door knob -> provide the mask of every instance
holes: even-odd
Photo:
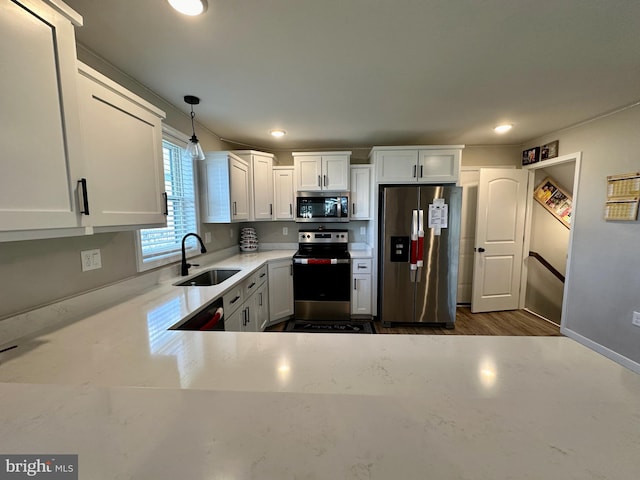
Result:
[[[475,248],[474,250],[481,253],[486,251],[485,250],[485,249],[481,247],[477,247],[479,248]]]

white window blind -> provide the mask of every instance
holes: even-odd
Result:
[[[141,271],[178,260],[181,256],[181,242],[185,234],[198,231],[197,213],[196,211],[194,161],[190,156],[184,154],[184,146],[186,142],[179,139],[179,134],[169,135],[165,132],[162,145],[164,168],[165,189],[168,209],[167,226],[153,229],[143,229],[139,231],[139,239],[138,266]],[[195,237],[188,237],[186,244],[187,255],[198,253]]]

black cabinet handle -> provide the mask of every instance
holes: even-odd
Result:
[[[269,205],[270,209],[270,215],[273,215],[273,205],[271,204]]]
[[[257,284],[254,282],[252,283],[248,286],[248,289],[251,289]]]
[[[324,175],[324,186],[326,187],[328,183],[327,179],[327,175]]]
[[[322,186],[321,179],[321,175],[318,175],[318,186],[320,187]]]
[[[260,278],[264,278],[262,277],[266,276],[266,273],[262,273],[259,277]]]
[[[89,207],[88,196],[87,183],[86,178],[81,178],[78,182],[78,188],[82,188],[82,204],[83,210],[80,211],[80,213],[88,216],[90,214]]]
[[[417,167],[415,164],[413,167],[413,175],[414,179],[416,177]]]
[[[168,215],[168,196],[166,192],[164,192],[162,193],[164,200],[165,208],[164,215]]]
[[[292,205],[290,202],[289,207],[290,215],[293,215],[293,210],[292,212],[293,207],[292,209]]]
[[[420,178],[423,178],[423,167],[421,164],[420,169]]]
[[[230,301],[230,304],[234,304],[236,302],[240,299],[240,296],[236,296],[233,300]]]

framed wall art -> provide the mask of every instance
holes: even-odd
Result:
[[[522,160],[522,164],[523,166],[532,164],[538,162],[540,159],[540,147],[534,147],[523,151]]]
[[[564,190],[550,177],[546,177],[536,188],[534,192],[534,198],[559,221],[566,227],[570,228],[571,224],[572,204],[572,197]]]
[[[557,140],[544,145],[541,148],[541,155],[540,159],[543,160],[554,158],[558,156],[559,146],[559,141]]]

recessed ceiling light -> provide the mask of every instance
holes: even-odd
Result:
[[[495,132],[500,134],[505,133],[512,129],[513,125],[511,124],[503,124],[495,127],[494,130]]]
[[[279,138],[284,136],[285,134],[286,136],[286,131],[281,129],[274,129],[269,131],[269,133],[274,137]]]
[[[201,14],[205,12],[207,8],[207,0],[168,0],[169,3],[174,9],[183,14],[191,16],[196,16]]]

